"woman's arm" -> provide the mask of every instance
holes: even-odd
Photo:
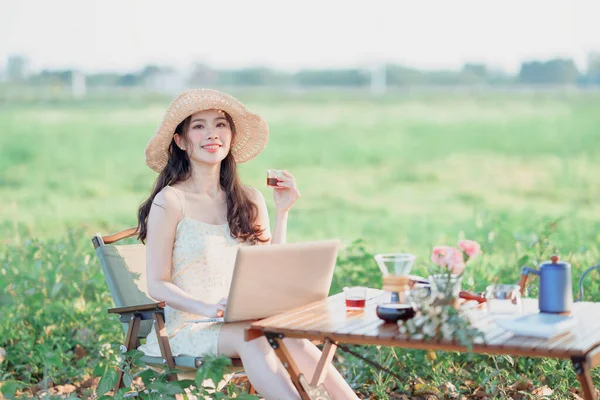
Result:
[[[259,226],[263,231],[259,239],[267,240],[262,242],[257,242],[258,245],[263,245],[270,244],[272,240],[269,217],[265,199],[262,193],[257,189],[253,188],[249,186],[246,186],[247,192],[250,199],[257,207],[258,211],[258,214],[255,221],[255,225]]]
[[[172,252],[177,224],[182,219],[180,202],[172,190],[166,188],[157,194],[152,204],[148,219],[148,232],[146,240],[146,253],[147,283],[149,295],[156,300],[166,302],[169,306],[185,312],[211,317],[221,316],[216,305],[205,303],[195,298],[178,287],[171,282]]]
[[[301,195],[296,185],[295,178],[292,174],[287,171],[283,171],[283,176],[278,178],[279,180],[277,188],[274,188],[274,199],[276,210],[275,221],[272,236],[270,233],[270,223],[265,199],[261,192],[256,189],[250,190],[252,201],[257,205],[259,213],[258,212],[257,223],[264,230],[262,238],[269,240],[261,244],[281,244],[286,243],[287,224],[289,211],[295,202]]]
[[[285,210],[286,211],[281,211],[277,210],[276,213],[275,221],[273,230],[273,234],[271,240],[271,244],[281,244],[286,243],[287,224],[289,211]]]
[[[252,199],[258,208],[257,224],[264,230],[261,238],[269,240],[266,242],[259,242],[259,244],[281,244],[286,243],[286,239],[287,223],[289,211],[276,211],[275,221],[272,235],[270,231],[270,222],[265,199],[261,192],[256,189],[253,189],[254,194]]]

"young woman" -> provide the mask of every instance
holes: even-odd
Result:
[[[288,213],[300,194],[293,175],[286,171],[274,191],[276,214],[272,234],[265,200],[260,191],[241,184],[236,171],[236,165],[254,158],[266,147],[269,127],[261,117],[248,111],[242,103],[227,94],[207,89],[186,90],[172,102],[157,132],[151,139],[146,149],[146,164],[159,174],[151,196],[139,207],[138,220],[139,238],[147,244],[147,283],[150,296],[159,301],[165,301],[166,327],[173,353],[197,356],[217,354],[241,358],[248,377],[258,392],[267,399],[300,399],[289,376],[264,337],[246,342],[243,334],[249,323],[189,323],[200,316],[217,317],[224,315],[238,246],[285,243]],[[312,376],[321,352],[307,340],[283,339],[305,376]],[[334,399],[357,399],[356,395],[336,370],[331,366],[324,384]],[[139,349],[150,355],[160,355],[155,333],[151,331],[146,344]]]

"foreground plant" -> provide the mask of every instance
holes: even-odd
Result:
[[[137,398],[146,400],[161,399],[176,399],[176,395],[184,395],[190,398],[213,399],[228,399],[233,397],[242,400],[258,399],[258,397],[245,393],[231,381],[222,388],[220,383],[227,379],[228,368],[231,364],[231,359],[223,356],[208,356],[204,358],[202,367],[198,369],[195,375],[195,379],[184,379],[176,381],[169,381],[169,375],[173,373],[182,372],[177,370],[170,370],[166,367],[160,372],[150,368],[141,360],[143,353],[137,350],[131,350],[122,354],[116,368],[110,368],[103,374],[97,389],[98,400]],[[118,368],[123,374],[125,388],[119,389],[116,393],[112,392],[118,378]]]

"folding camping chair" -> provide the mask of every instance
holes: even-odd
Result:
[[[165,303],[153,301],[147,294],[146,275],[146,253],[144,244],[140,243],[124,245],[113,245],[119,241],[134,236],[138,233],[136,228],[132,228],[107,236],[96,235],[91,239],[101,265],[107,285],[115,303],[116,308],[108,309],[108,313],[119,314],[126,336],[124,344],[127,351],[138,348],[141,344],[139,339],[146,339],[154,323],[161,353],[161,357],[144,356],[140,359],[147,364],[153,366],[167,365],[171,369],[192,372],[202,366],[203,361],[202,357],[186,356],[173,356],[171,350],[165,327],[164,311]],[[238,372],[243,370],[240,358],[233,358],[230,372]],[[119,371],[115,391],[123,386],[123,372]],[[178,380],[177,374],[170,374],[169,379],[173,381]],[[250,385],[250,393],[254,393],[254,388]]]

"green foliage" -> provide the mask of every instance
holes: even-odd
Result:
[[[169,374],[181,372],[164,367],[160,372],[155,369],[149,368],[141,360],[143,353],[136,350],[131,350],[120,355],[118,362],[113,363],[102,376],[97,391],[97,396],[102,396],[113,390],[117,380],[117,369],[123,372],[125,387],[120,389],[117,393],[111,393],[105,397],[118,399],[137,398],[145,400],[164,399],[175,399],[175,395],[181,394],[206,399],[226,399],[234,397],[240,399],[250,400],[258,397],[244,393],[237,387],[231,383],[222,390],[214,390],[225,377],[232,360],[223,356],[207,356],[204,360],[202,367],[198,369],[195,375],[195,379],[181,379],[173,382],[168,379]]]
[[[81,232],[70,231],[62,239],[42,241],[33,239],[26,240],[20,245],[0,245],[0,268],[1,308],[3,317],[0,321],[0,346],[7,350],[7,358],[2,367],[15,379],[30,384],[48,378],[55,382],[67,382],[80,374],[82,370],[89,370],[89,365],[102,364],[101,344],[107,341],[116,342],[121,334],[106,313],[106,306],[110,304],[103,277],[96,260],[92,258],[93,250],[82,238]]]

